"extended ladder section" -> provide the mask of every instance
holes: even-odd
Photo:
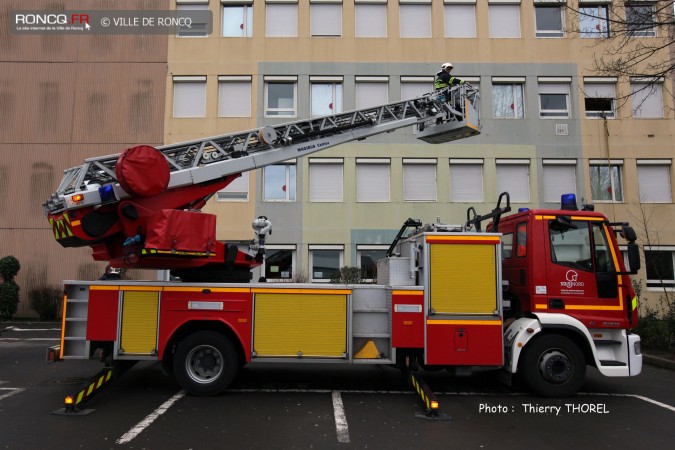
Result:
[[[168,160],[170,168],[169,190],[185,186],[218,180],[228,176],[303,156],[351,141],[358,140],[411,125],[418,125],[417,138],[433,143],[442,143],[479,134],[478,110],[478,92],[469,86],[454,86],[416,98],[334,115],[269,126],[258,129],[167,145],[157,148]],[[100,187],[111,185],[117,201],[131,196],[118,185],[115,169],[120,154],[87,159],[84,164],[64,171],[64,177],[57,190],[44,205],[45,213],[54,213],[106,203],[99,191]],[[72,197],[79,194],[77,205],[71,201]]]

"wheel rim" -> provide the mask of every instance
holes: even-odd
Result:
[[[570,380],[574,372],[574,365],[570,357],[558,349],[557,349],[555,350],[550,350],[542,354],[539,361],[539,370],[544,379],[552,383],[559,384],[563,384]]]
[[[191,380],[200,384],[207,384],[215,381],[222,373],[224,369],[224,363],[223,356],[217,348],[209,345],[201,345],[192,349],[189,353],[186,359],[186,371]]]

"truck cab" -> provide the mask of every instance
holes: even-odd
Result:
[[[630,239],[634,233],[626,224],[612,224],[602,213],[567,209],[555,210],[532,210],[526,209],[502,219],[499,223],[499,232],[503,233],[502,241],[503,277],[507,284],[504,297],[510,301],[510,314],[516,317],[533,313],[564,313],[577,319],[589,328],[630,329],[637,324],[636,297],[625,266],[623,254],[617,243],[617,234],[627,235]],[[628,248],[633,260],[637,246],[629,239]],[[632,261],[632,269],[636,271],[636,262]]]

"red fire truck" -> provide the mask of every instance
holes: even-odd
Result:
[[[636,321],[635,297],[617,240],[618,233],[627,240],[627,254],[634,271],[639,265],[634,231],[626,224],[611,223],[601,213],[577,209],[572,198],[558,210],[532,210],[510,214],[509,194],[503,193],[494,211],[482,216],[470,207],[465,224],[453,225],[406,220],[384,259],[377,263],[377,285],[338,285],[250,283],[250,270],[261,263],[270,223],[264,216],[253,222],[258,240],[247,249],[215,240],[215,216],[199,212],[209,197],[245,171],[406,126],[417,125],[416,137],[435,144],[478,134],[477,93],[462,85],[418,98],[336,115],[161,147],[134,147],[119,155],[88,159],[83,165],[67,170],[61,185],[44,206],[56,239],[64,246],[92,246],[94,259],[107,261],[117,267],[168,269],[182,281],[65,281],[61,343],[47,353],[51,360],[100,358],[105,368],[81,391],[69,400],[68,408],[75,410],[137,360],[161,361],[189,394],[214,395],[226,389],[243,365],[264,362],[311,362],[396,365],[407,370],[437,367],[467,372],[473,369],[503,369],[509,374],[521,373],[535,392],[545,396],[569,396],[581,388],[588,364],[608,376],[634,376],[641,372],[640,338],[630,332]],[[413,381],[430,410],[435,408],[427,389]]]

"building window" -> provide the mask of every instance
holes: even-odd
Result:
[[[637,160],[638,187],[639,187],[640,202],[645,203],[672,203],[671,177],[670,171],[672,160]]]
[[[450,199],[454,202],[483,202],[483,159],[450,159]]]
[[[656,20],[655,6],[652,4],[628,4],[625,6],[627,30],[629,36],[640,37],[656,37],[656,32],[655,28]]]
[[[270,165],[263,168],[263,201],[272,202],[292,202],[296,201],[296,164],[280,164]]]
[[[490,37],[495,38],[520,38],[520,4],[489,4],[489,21]]]
[[[390,159],[383,159],[356,158],[356,192],[357,202],[390,202]]]
[[[563,25],[564,23],[563,6],[535,5],[535,13],[536,37],[564,37],[564,30]]]
[[[560,83],[556,83],[550,82],[544,78],[539,77],[539,92],[540,114],[540,118],[570,118],[570,112],[569,103],[570,95],[570,82]]]
[[[310,36],[342,36],[342,3],[316,3],[310,2]]]
[[[561,160],[545,159],[543,162],[543,177],[542,175],[544,202],[556,203],[560,203],[562,194],[572,193],[576,194],[576,160]]]
[[[636,78],[632,78],[630,85],[633,117],[640,118],[663,118],[663,102],[662,85],[663,79],[648,79],[650,80]]]
[[[608,80],[605,82],[596,82],[588,79],[584,79],[584,93],[585,95],[584,102],[587,118],[615,118],[615,101],[616,95],[615,90],[616,84],[616,80]]]
[[[294,268],[296,265],[296,245],[283,245],[267,244],[264,264],[264,272],[266,281],[292,281],[294,274]]]
[[[222,6],[222,37],[251,37],[253,32],[253,7],[252,2],[250,3],[242,2],[242,4],[236,4],[224,3]]]
[[[401,77],[401,100],[407,100],[420,97],[425,94],[433,92],[433,87],[434,77]]]
[[[209,29],[209,25],[206,20],[203,22],[199,21],[194,17],[190,25],[191,26],[179,26],[177,36],[180,37],[207,37]],[[209,11],[208,2],[207,0],[204,4],[177,4],[177,11]]]
[[[404,201],[436,201],[436,159],[403,159],[403,177]]]
[[[297,1],[294,3],[266,3],[266,37],[298,37],[298,6]]]
[[[594,201],[603,202],[623,202],[622,189],[622,182],[621,167],[624,161],[616,160],[605,161],[603,160],[590,160],[590,171],[591,196]]]
[[[219,76],[218,95],[218,117],[251,117],[251,76]]]
[[[378,4],[360,3],[356,0],[355,9],[355,37],[370,38],[382,38],[387,37],[387,4]]]
[[[343,202],[343,160],[340,158],[309,158],[309,202]]]
[[[476,27],[475,4],[444,4],[445,21],[444,25],[445,33],[445,37],[450,38],[472,38],[476,37]]]
[[[608,7],[605,5],[590,5],[583,7],[579,7],[579,34],[581,38],[600,38],[609,37],[610,29],[609,30],[608,11]]]
[[[365,281],[372,282],[377,279],[377,261],[384,258],[389,247],[388,245],[357,245],[357,265],[361,270],[361,276]]]
[[[431,0],[426,4],[399,4],[400,28],[400,38],[431,38]]]
[[[523,86],[523,82],[513,83],[509,83],[493,78],[493,110],[495,118],[503,118],[520,119],[524,118]]]
[[[205,117],[206,93],[206,76],[173,76],[173,92],[174,96],[173,113],[173,118],[184,118]]]
[[[647,278],[647,287],[656,288],[661,288],[665,287],[670,288],[675,288],[675,247],[667,246],[645,246],[644,249]]]
[[[371,107],[384,105],[389,102],[388,93],[389,88],[388,81],[388,77],[361,77],[357,76],[355,79],[356,109],[362,109]]]
[[[224,188],[218,191],[216,195],[217,202],[228,201],[248,201],[249,185],[249,172],[243,172],[240,177],[237,178]]]
[[[344,253],[344,247],[341,245],[309,245],[309,262],[311,270],[310,277],[310,282],[329,282],[333,274],[343,267]]]
[[[530,161],[526,159],[521,160],[517,159],[510,160],[508,159],[496,159],[497,191],[498,195],[504,192],[508,192],[512,202],[526,203],[530,202],[530,183],[529,179],[530,169]]]
[[[265,117],[272,117],[279,116],[294,117],[297,113],[297,77],[265,77]]]
[[[311,87],[311,112],[312,116],[320,116],[331,115],[342,112],[343,108],[343,88],[341,79],[328,80],[329,77],[310,77]]]

